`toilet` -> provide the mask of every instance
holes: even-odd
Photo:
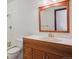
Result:
[[[8,59],[18,59],[20,54],[21,49],[18,47],[14,47],[8,50]]]
[[[21,43],[23,43],[22,39],[16,39],[16,46],[12,47],[13,48],[8,49],[7,54],[8,52],[8,59],[22,59],[22,48],[23,44]]]

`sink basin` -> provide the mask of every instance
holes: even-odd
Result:
[[[56,43],[64,44],[68,45],[72,45],[72,40],[67,38],[61,38],[57,37],[49,38],[44,38],[43,36],[42,41],[44,41]]]

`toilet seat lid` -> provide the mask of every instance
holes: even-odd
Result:
[[[9,48],[8,53],[15,53],[21,50],[20,49],[19,47],[15,47],[10,49]]]

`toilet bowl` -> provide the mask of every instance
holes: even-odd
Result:
[[[21,48],[17,47],[14,47],[8,50],[8,59],[18,59],[19,57],[19,53],[20,55]]]

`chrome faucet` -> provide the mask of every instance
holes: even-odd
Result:
[[[50,33],[48,35],[49,38],[54,38],[54,34]]]

